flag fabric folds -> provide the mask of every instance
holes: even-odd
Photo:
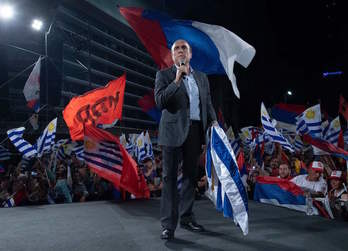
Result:
[[[106,131],[90,126],[85,127],[84,146],[84,158],[87,165],[96,173],[114,184],[118,188],[124,189],[138,198],[149,198],[149,191],[144,176],[138,172],[137,164],[127,152],[124,147],[120,144],[119,139],[115,136]]]
[[[22,153],[25,156],[23,157],[29,158],[33,157],[37,155],[37,151],[35,146],[31,145],[30,143],[23,139],[23,136],[25,128],[23,127],[19,127],[21,128],[16,128],[8,130],[7,133],[8,136],[10,140],[14,145],[18,151]]]
[[[307,143],[311,144],[312,146],[317,148],[325,152],[325,154],[331,154],[344,159],[347,161],[348,159],[348,151],[347,151],[332,144],[323,139],[314,137],[310,134],[306,134],[304,135],[303,136],[303,140]]]
[[[281,179],[276,177],[264,176],[259,176],[255,185],[254,200],[264,203],[270,204],[304,212],[307,213],[307,205],[306,198],[302,189],[295,184],[290,181],[286,179]],[[319,213],[313,207],[314,215]]]
[[[273,142],[278,143],[283,147],[288,150],[292,152],[294,151],[293,147],[283,135],[279,133],[272,121],[263,103],[261,105],[261,121],[266,134],[267,134],[271,137]]]
[[[223,212],[224,216],[227,217],[233,218],[234,222],[239,225],[244,235],[248,234],[248,204],[246,191],[240,176],[236,159],[232,149],[228,141],[227,137],[222,128],[214,125],[211,129],[210,141],[207,147],[206,156],[206,171],[209,187],[206,194],[213,202],[218,210]]]
[[[49,123],[43,132],[37,140],[36,146],[37,152],[37,157],[41,157],[42,156],[44,152],[50,151],[53,146],[55,143],[55,139],[57,122],[57,118],[55,118]]]
[[[202,23],[196,21],[171,19],[170,17],[162,13],[133,7],[119,7],[120,12],[131,26],[154,60],[161,69],[171,66],[173,64],[171,56],[171,47],[176,40],[180,39],[184,39],[192,46],[193,56],[190,63],[193,69],[201,71],[207,74],[227,74],[232,84],[235,95],[239,98],[240,96],[236,83],[236,79],[233,70],[235,61],[245,67],[249,65],[255,54],[255,49],[235,34],[221,26]]]
[[[339,116],[338,116],[330,122],[323,130],[323,139],[336,146],[338,145],[338,141],[339,135],[341,131],[341,127],[340,123]]]
[[[73,97],[69,103],[64,109],[63,114],[64,119],[69,129],[71,138],[74,141],[79,140],[83,140],[83,127],[89,125],[95,126],[99,124],[112,124],[117,119],[121,119],[126,79],[126,75],[125,74],[115,80],[111,81],[104,87],[97,88],[77,97]]]
[[[296,117],[302,113],[305,109],[305,106],[301,105],[278,103],[273,106],[271,110],[271,114],[273,118],[277,121],[277,128],[280,129],[280,128],[285,129],[289,131],[294,132],[296,131]]]
[[[23,91],[23,93],[27,102],[27,106],[34,110],[36,112],[39,110],[40,106],[39,102],[40,94],[40,76],[41,62],[41,58],[40,56],[38,60],[36,63],[25,84]]]
[[[311,107],[307,109],[297,117],[296,130],[297,133],[301,135],[308,133],[309,133],[315,137],[320,138],[322,135],[322,131],[321,122],[322,124],[321,113],[320,104]]]

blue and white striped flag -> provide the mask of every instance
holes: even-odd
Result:
[[[49,152],[54,144],[55,142],[56,128],[57,122],[57,118],[55,118],[49,123],[39,138],[38,138],[36,146],[37,146],[37,156],[40,157],[42,156],[44,152]]]
[[[237,139],[231,140],[229,141],[233,150],[233,151],[235,155],[235,156],[239,156],[238,155],[241,149],[240,144],[240,140],[238,137]]]
[[[330,122],[323,130],[323,139],[336,146],[337,146],[338,142],[339,135],[341,130],[340,119],[339,121],[339,116],[338,116]]]
[[[294,151],[293,147],[288,141],[282,134],[278,132],[268,113],[263,103],[261,103],[261,121],[266,134],[267,134],[271,137],[273,142],[278,143],[283,147],[288,150],[292,152]]]
[[[296,118],[297,122],[296,123],[296,132],[301,135],[309,133],[313,136],[319,138],[321,138],[322,134],[322,130],[321,123],[322,125],[320,104],[319,104],[309,108],[302,113],[298,116]]]
[[[227,137],[222,128],[218,126],[213,126],[211,129],[211,135],[206,154],[206,171],[209,187],[206,193],[208,197],[212,200],[218,210],[223,212],[224,216],[227,217],[233,218],[235,223],[239,225],[244,235],[248,234],[248,203],[246,191],[240,176],[239,170],[235,156]]]
[[[0,159],[1,161],[8,160],[11,158],[11,154],[8,149],[7,149],[2,146],[0,146]]]
[[[145,135],[143,131],[138,137],[136,141],[136,143],[137,151],[136,149],[137,155],[136,153],[138,163],[142,163],[145,159],[149,158],[153,159],[154,158],[153,155],[152,145],[148,132],[145,133]]]
[[[76,142],[72,150],[72,154],[73,152],[76,156],[76,158],[82,161],[84,160],[84,146],[83,142]]]
[[[26,158],[30,158],[36,156],[37,154],[37,152],[36,147],[35,147],[25,140],[23,139],[23,135],[25,128],[23,127],[19,127],[21,128],[16,128],[8,130],[7,133],[9,138],[19,152],[23,154]]]

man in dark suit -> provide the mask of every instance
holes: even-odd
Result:
[[[192,210],[194,201],[194,193],[197,171],[197,165],[200,152],[204,139],[204,134],[208,126],[211,122],[216,123],[216,115],[211,100],[209,83],[205,74],[195,70],[190,67],[190,62],[192,55],[192,50],[189,44],[184,40],[177,40],[173,45],[171,51],[174,64],[172,67],[157,72],[155,83],[155,100],[162,113],[159,129],[158,144],[162,146],[163,175],[163,184],[161,202],[161,210],[162,239],[173,239],[178,220],[180,213],[180,226],[191,231],[200,232],[204,230],[202,226],[196,223]],[[180,160],[183,160],[183,176],[182,183],[179,197],[177,192],[177,170]],[[179,206],[179,198],[180,196],[180,209]]]

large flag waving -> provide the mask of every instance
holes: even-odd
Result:
[[[297,126],[296,130],[300,135],[304,134],[309,133],[314,136],[320,138],[322,135],[322,131],[321,122],[322,124],[321,113],[320,104],[311,107],[306,110],[297,117]]]
[[[69,129],[71,138],[73,140],[83,140],[83,127],[89,125],[95,126],[98,124],[112,124],[116,119],[120,119],[122,116],[122,111],[126,78],[125,74],[119,78],[110,82],[104,87],[97,88],[77,97],[74,97],[64,109],[63,114],[64,119]]]
[[[57,123],[57,118],[55,118],[49,123],[39,138],[38,138],[36,146],[38,157],[41,157],[45,151],[50,151],[53,146],[55,142],[56,129]]]
[[[106,131],[90,126],[85,127],[84,142],[84,158],[87,165],[97,174],[113,183],[118,188],[122,188],[139,198],[149,198],[149,191],[144,176],[138,172],[137,164],[127,152],[117,137]]]
[[[23,135],[25,128],[23,127],[19,127],[21,128],[16,128],[8,130],[7,133],[9,138],[14,145],[20,153],[21,152],[24,156],[24,157],[29,158],[36,156],[37,152],[36,147],[35,147],[25,140],[23,139]]]
[[[131,26],[134,30],[154,60],[161,69],[173,65],[170,49],[174,42],[179,39],[184,39],[191,45],[193,52],[193,56],[190,63],[193,68],[208,74],[227,74],[232,84],[235,95],[239,98],[240,96],[233,70],[235,61],[246,67],[249,65],[255,54],[255,49],[235,34],[221,26],[202,23],[201,22],[185,20],[175,20],[164,14],[158,12],[131,7],[119,7],[120,12]]]
[[[310,205],[307,205],[306,198],[302,189],[295,184],[290,181],[286,179],[282,179],[275,177],[263,176],[265,177],[258,177],[255,186],[254,196],[254,200],[264,203],[270,204],[287,208],[304,212],[308,212],[307,211],[308,206],[312,207],[314,214],[318,214],[317,210]]]
[[[40,106],[39,102],[40,94],[40,76],[41,62],[41,58],[40,56],[38,60],[36,63],[25,84],[23,91],[23,93],[27,102],[28,107],[32,108],[33,110],[38,111]]]
[[[207,193],[208,197],[212,200],[218,210],[223,212],[225,217],[230,217],[234,219],[235,223],[239,225],[244,235],[248,234],[248,203],[246,191],[240,176],[239,170],[236,159],[227,137],[222,128],[213,126],[211,129],[211,136],[206,153],[206,172],[209,185]]]

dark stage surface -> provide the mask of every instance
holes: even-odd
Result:
[[[206,200],[196,202],[195,207],[198,222],[205,226],[208,232],[204,234],[195,234],[179,228],[176,232],[176,239],[171,242],[160,241],[159,208],[159,200],[150,200],[148,201],[129,201],[118,204],[110,202],[97,202],[51,205],[34,207],[21,207],[9,209],[0,209],[1,230],[0,235],[0,250],[93,250],[189,250],[331,250],[348,250],[348,223],[327,220],[320,217],[310,217],[300,213],[277,207],[250,202],[249,207],[249,236],[243,236],[240,230],[230,220],[225,218],[215,210],[211,202]]]

